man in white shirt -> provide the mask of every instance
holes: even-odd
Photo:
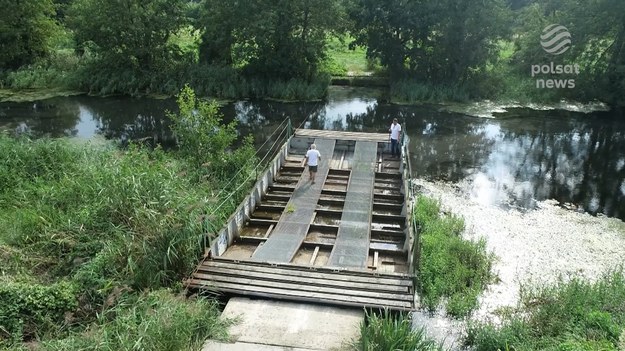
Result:
[[[394,118],[392,124],[389,129],[391,142],[391,157],[395,157],[396,156],[399,158],[401,155],[400,145],[399,143],[401,132],[401,126],[398,122],[397,118]]]
[[[320,152],[316,149],[316,145],[312,144],[306,154],[305,159],[305,165],[308,165],[309,171],[310,180],[312,184],[315,184],[315,177],[318,167],[318,163],[321,158]]]

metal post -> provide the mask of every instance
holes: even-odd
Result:
[[[292,134],[292,129],[291,120],[289,116],[287,123],[287,140]]]

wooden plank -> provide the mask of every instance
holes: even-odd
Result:
[[[368,141],[379,142],[388,142],[388,134],[384,133],[351,132],[335,131],[323,130],[301,129],[296,129],[295,133],[295,137],[307,137],[312,138],[312,137],[333,139],[342,140]]]
[[[403,294],[387,293],[367,290],[351,289],[347,287],[333,287],[305,284],[301,284],[286,282],[282,282],[271,280],[253,279],[242,277],[237,277],[214,274],[207,274],[198,273],[194,274],[194,279],[201,279],[213,282],[233,283],[248,286],[266,287],[297,291],[343,295],[358,297],[367,297],[369,298],[408,301],[413,301],[413,296],[409,294]]]
[[[271,232],[274,227],[274,224],[271,224],[267,230],[264,236],[266,239],[270,234]]]
[[[374,254],[373,266],[376,270],[378,267],[379,252],[375,250]]]
[[[314,265],[315,262],[318,254],[319,252],[319,248],[321,248],[317,245],[315,248],[312,256],[309,263],[310,265]]]
[[[220,268],[214,267],[209,269],[201,269],[197,271],[200,272],[243,277],[249,277],[258,279],[293,282],[308,285],[320,285],[334,287],[341,287],[345,288],[385,292],[389,293],[406,294],[410,294],[410,290],[408,286],[401,286],[372,283],[367,283],[348,281],[342,281],[316,277],[305,277],[281,274],[273,273],[267,273],[248,271],[241,271],[229,268]],[[198,274],[205,274],[203,273],[195,273]]]
[[[408,277],[400,278],[394,278],[378,276],[362,272],[367,275],[354,275],[356,274],[338,272],[334,273],[320,271],[322,267],[317,267],[317,271],[312,270],[308,271],[299,269],[280,268],[271,266],[265,266],[239,263],[229,262],[222,259],[218,261],[214,260],[204,261],[200,267],[221,267],[258,272],[283,274],[288,275],[304,277],[315,277],[325,279],[357,282],[394,285],[403,286],[412,286],[412,282]]]
[[[338,167],[340,169],[341,169],[345,158],[346,151],[344,150],[343,150],[340,161]]]
[[[334,294],[296,291],[285,290],[276,288],[248,286],[221,282],[210,282],[199,280],[191,279],[188,284],[193,287],[206,287],[210,289],[215,288],[225,291],[237,293],[247,293],[251,295],[264,294],[274,297],[284,296],[285,298],[298,299],[313,299],[319,302],[333,302],[337,303],[342,302],[351,303],[362,306],[384,306],[411,309],[413,303],[405,301],[383,300],[372,298],[358,297]]]

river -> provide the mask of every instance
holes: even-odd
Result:
[[[294,126],[304,124],[305,128],[385,132],[393,117],[398,117],[409,137],[414,176],[433,181],[463,182],[473,198],[483,204],[497,204],[525,210],[535,208],[538,201],[552,199],[569,208],[594,215],[600,213],[625,220],[625,118],[603,110],[602,106],[563,105],[558,109],[536,106],[532,108],[499,106],[488,102],[478,104],[406,106],[378,103],[379,92],[373,89],[331,88],[327,102],[287,103],[268,101],[240,101],[226,104],[222,109],[226,121],[238,119],[240,135],[253,134],[258,145],[262,144],[285,118],[290,117]],[[168,144],[173,143],[165,110],[176,111],[176,105],[173,99],[132,99],[124,97],[101,98],[84,96],[72,96],[22,103],[0,103],[0,129],[21,132],[28,132],[35,136],[69,136],[89,138],[97,135],[123,141],[146,138]]]

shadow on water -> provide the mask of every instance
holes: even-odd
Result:
[[[271,101],[239,101],[223,106],[225,121],[238,120],[238,131],[241,136],[253,134],[260,154],[271,146],[276,128],[288,117],[294,127],[371,132],[386,132],[391,120],[396,117],[407,131],[411,141],[410,148],[415,176],[429,179],[462,183],[475,200],[485,203],[531,209],[538,200],[555,199],[572,207],[595,214],[599,212],[625,220],[625,118],[614,113],[602,112],[583,113],[560,110],[539,111],[525,108],[516,108],[493,114],[496,118],[479,118],[448,111],[437,105],[405,106],[378,103],[379,91],[366,89],[332,88],[326,102],[286,103]],[[78,96],[57,98],[28,103],[0,103],[0,129],[31,133],[35,136],[70,136],[88,138],[99,135],[116,141],[145,140],[171,146],[174,142],[164,110],[176,111],[175,100],[132,99],[123,97],[101,98]]]

